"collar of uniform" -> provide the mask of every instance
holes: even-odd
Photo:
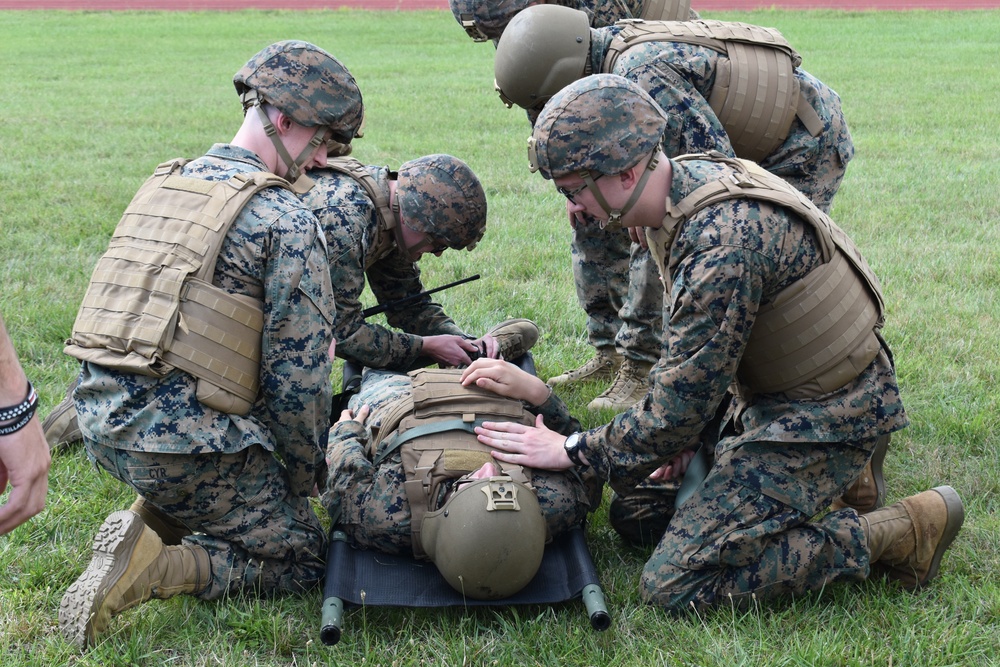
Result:
[[[268,168],[261,158],[251,151],[242,147],[232,144],[227,144],[219,143],[212,146],[205,155],[232,162],[240,162],[253,166],[255,170],[269,172]]]

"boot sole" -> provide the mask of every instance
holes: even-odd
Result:
[[[588,410],[595,411],[606,409],[614,409],[623,412],[630,409],[645,398],[646,393],[641,397],[637,398],[628,402],[616,402],[607,400],[600,396],[592,400],[587,406]]]
[[[964,522],[964,506],[956,491],[951,486],[940,486],[933,489],[941,495],[946,505],[947,515],[946,525],[931,561],[927,574],[915,585],[914,590],[919,590],[930,581],[937,576],[942,556],[952,543],[959,532]]]
[[[133,563],[132,558],[140,541],[139,537],[146,528],[138,515],[130,511],[119,511],[110,515],[102,525],[93,543],[93,556],[87,568],[67,591],[60,604],[59,615],[60,630],[67,640],[81,648],[93,643],[98,635],[106,626],[110,616],[99,615],[101,605],[114,585],[123,584],[126,588],[132,585],[136,577],[132,575],[132,581],[123,581],[130,565],[136,565],[132,573],[143,572],[156,555],[145,555],[145,563]]]
[[[549,378],[546,382],[551,386],[568,385],[586,382],[608,382],[614,380],[618,369],[613,366],[609,366],[584,375],[574,376],[572,371]]]
[[[535,327],[535,334],[534,339],[530,341],[530,344],[522,343],[523,350],[520,355],[510,355],[513,357],[509,359],[506,355],[502,358],[507,361],[512,361],[519,358],[532,349],[537,342],[540,333],[537,326],[532,320],[524,318],[513,318],[504,321],[494,327],[486,334],[492,336],[500,329],[515,324],[524,323],[528,323]],[[513,350],[516,352],[520,350]]]

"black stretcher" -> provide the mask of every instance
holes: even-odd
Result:
[[[447,583],[431,561],[419,561],[409,555],[389,555],[374,551],[357,549],[349,545],[345,534],[335,528],[331,533],[322,614],[321,640],[325,645],[334,646],[341,640],[344,605],[399,606],[422,608],[456,606],[470,607],[479,606],[550,604],[582,598],[593,630],[604,631],[610,627],[610,620],[599,578],[586,542],[584,526],[580,526],[547,545],[539,572],[526,587],[513,596],[497,600],[477,600],[464,597]]]

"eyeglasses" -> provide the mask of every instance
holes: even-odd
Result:
[[[410,250],[414,252],[420,251],[436,255],[445,251],[450,247],[447,242],[435,238],[425,233],[423,240],[413,246]]]
[[[600,195],[596,185],[596,181],[601,179],[606,174],[599,174],[594,177],[591,171],[583,170],[577,173],[585,182],[578,187],[571,190],[560,186],[556,186],[557,191],[571,202],[576,203],[575,198],[578,195],[588,186],[592,186],[594,195],[596,198],[600,199]]]
[[[585,182],[578,187],[571,190],[561,186],[556,186],[557,192],[572,202],[576,203],[574,198],[584,190],[588,186]]]

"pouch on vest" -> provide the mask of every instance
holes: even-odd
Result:
[[[178,175],[186,160],[179,159],[161,164],[139,190],[121,218],[106,251],[97,264],[64,352],[76,358],[117,370],[160,378],[177,368],[197,378],[197,398],[208,407],[236,415],[249,413],[258,391],[263,321],[261,297],[229,293],[211,284],[218,255],[229,228],[249,200],[265,187],[289,187],[285,180],[268,173],[237,174],[225,181],[210,181]]]
[[[823,212],[785,181],[749,161],[726,158],[716,153],[680,156],[674,161],[709,160],[726,163],[735,169],[731,176],[706,183],[675,204],[668,201],[668,212],[661,229],[646,229],[650,250],[663,276],[669,276],[668,256],[680,224],[701,209],[727,199],[745,197],[769,201],[791,210],[812,228],[816,236],[824,263],[761,305],[738,371],[738,380],[755,393],[783,392],[791,399],[814,397],[841,388],[860,374],[874,359],[881,347],[878,332],[884,322],[884,305],[879,281],[850,238]]]
[[[411,527],[414,556],[426,559],[420,536],[423,519],[429,508],[436,505],[446,490],[444,483],[472,472],[491,461],[514,480],[530,486],[530,470],[494,460],[488,447],[479,442],[472,428],[484,421],[506,421],[531,425],[535,420],[519,401],[502,397],[475,386],[464,387],[459,383],[462,369],[419,369],[410,373],[413,390],[411,400],[399,402],[386,416],[377,436],[373,439],[371,452],[377,451],[382,440],[387,441],[376,461],[380,462],[399,448],[406,479],[404,486],[411,509]]]

